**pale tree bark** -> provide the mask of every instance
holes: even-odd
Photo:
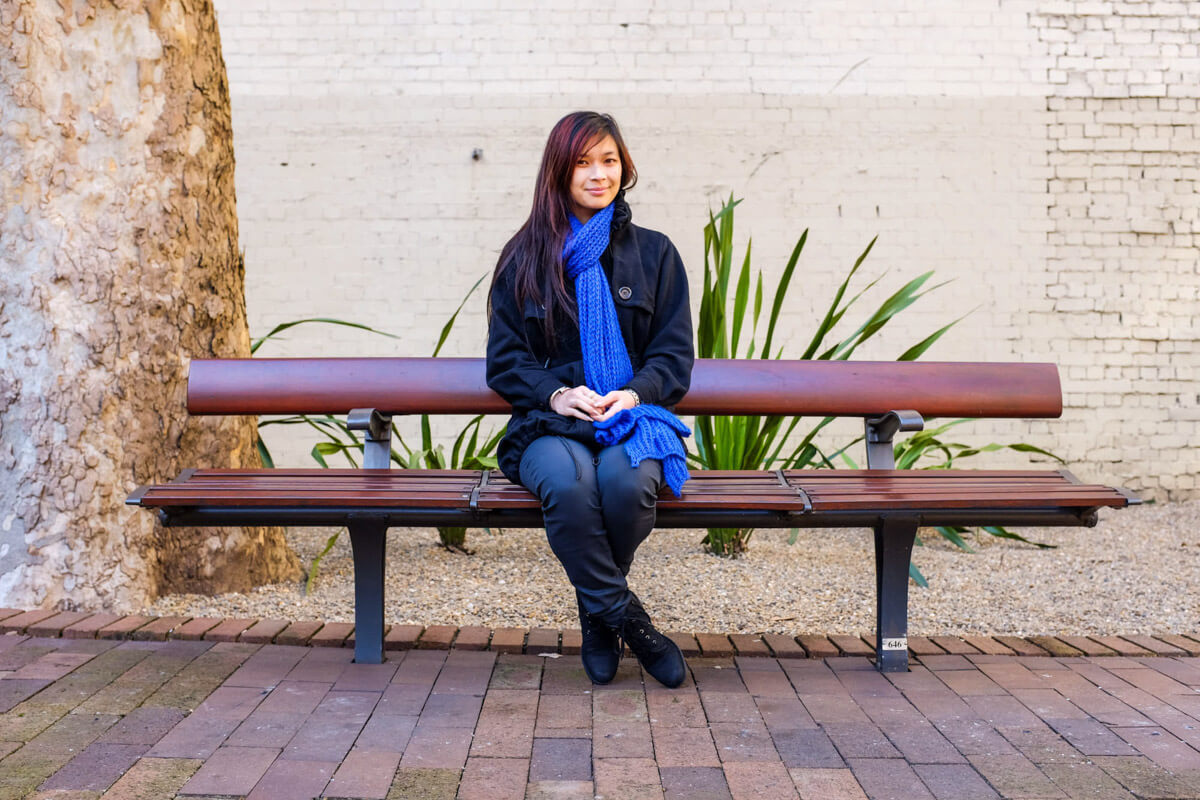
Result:
[[[238,253],[229,95],[212,0],[5,0],[0,3],[0,391],[0,605],[129,610],[167,590],[228,591],[298,576],[298,563],[278,529],[163,530],[151,514],[122,505],[136,484],[165,480],[190,466],[257,466],[253,420],[242,418],[189,419],[184,408],[187,365],[191,357],[249,355],[241,259]]]

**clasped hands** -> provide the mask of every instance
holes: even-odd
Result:
[[[560,415],[579,418],[587,421],[598,422],[606,420],[623,410],[633,408],[637,403],[632,394],[624,390],[615,390],[604,395],[600,395],[584,385],[570,388],[558,394],[550,401],[551,409]]]

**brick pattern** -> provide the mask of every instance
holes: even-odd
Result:
[[[1088,420],[1063,434],[1065,449],[1088,460],[1090,477],[1105,480],[1118,475],[1127,486],[1161,498],[1195,497],[1200,484],[1200,461],[1187,433],[1200,419],[1200,400],[1192,390],[1198,377],[1200,338],[1193,311],[1200,289],[1194,262],[1200,212],[1194,198],[1200,185],[1199,63],[1195,57],[1198,35],[1195,10],[1184,3],[1153,5],[1076,1],[1049,3],[1030,18],[1048,55],[1048,273],[1045,302],[1031,308],[1027,323],[1039,327],[1059,318],[1061,332],[1042,344],[1058,361],[1063,374],[1066,415]],[[1138,448],[1128,444],[1132,429],[1121,409],[1136,404]],[[1062,329],[1077,328],[1087,334],[1081,337]]]
[[[452,648],[392,651],[384,665],[353,664],[350,649],[176,639],[139,641],[132,636],[158,619],[130,629],[126,642],[13,635],[0,672],[0,770],[5,796],[170,797],[456,797],[465,798],[608,797],[847,798],[1193,797],[1200,796],[1200,702],[1200,664],[1160,637],[1135,637],[1155,658],[949,654],[924,655],[909,673],[880,675],[863,656],[842,655],[826,660],[747,655],[691,658],[692,678],[675,690],[663,689],[627,658],[612,685],[592,687],[575,660]]]
[[[43,637],[148,641],[171,640],[345,648],[354,646],[353,624],[312,621],[162,617],[81,612],[51,612],[5,609],[8,620],[15,620],[10,632]],[[911,662],[941,664],[946,654],[964,656],[1164,656],[1200,656],[1200,634],[1130,634],[1121,636],[962,636],[909,637]],[[578,630],[467,627],[406,625],[390,625],[384,638],[387,651],[417,649],[446,651],[578,655]],[[762,634],[668,633],[687,658],[833,658],[844,656],[873,658],[873,635]]]

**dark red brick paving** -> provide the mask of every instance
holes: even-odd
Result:
[[[1099,643],[1088,637],[1084,636],[1060,636],[1059,638],[1067,644],[1079,650],[1086,656],[1104,656],[1115,655],[1116,651]]]
[[[208,641],[223,642],[231,642],[236,641],[241,632],[255,624],[256,620],[235,618],[225,620],[205,633],[203,638]]]
[[[559,647],[560,633],[557,629],[535,628],[530,630],[526,643],[526,652],[535,655],[546,652],[558,653]]]
[[[33,610],[12,615],[0,622],[0,634],[12,632],[20,633],[24,632],[26,628],[55,616],[58,612],[51,610]]]
[[[874,648],[867,645],[861,638],[857,636],[837,634],[832,634],[828,638],[839,650],[843,655],[858,656],[874,656]]]
[[[1124,638],[1119,636],[1090,636],[1093,640],[1113,650],[1120,656],[1139,656],[1152,655],[1151,652],[1140,646],[1128,641]]]
[[[54,637],[61,636],[64,629],[80,622],[93,615],[89,612],[63,612],[31,625],[26,630],[27,635],[39,637]]]
[[[281,619],[264,619],[257,622],[239,634],[238,641],[253,644],[268,644],[274,641],[275,637],[289,626],[289,621]]]
[[[96,637],[98,631],[120,619],[120,615],[103,613],[99,613],[90,616],[79,622],[65,628],[61,634],[63,638],[78,639],[91,639]]]
[[[493,632],[490,648],[499,653],[522,653],[527,632],[523,629],[509,628],[500,628]]]
[[[491,629],[481,626],[468,626],[460,628],[454,642],[454,648],[461,650],[483,650],[487,648],[491,635]]]
[[[1122,636],[1123,639],[1135,645],[1142,647],[1155,655],[1164,656],[1172,656],[1187,655],[1186,651],[1173,645],[1147,635],[1127,635]]]
[[[415,646],[423,630],[422,625],[402,624],[400,625],[392,625],[384,636],[384,645],[386,650],[409,650]]]
[[[313,621],[298,621],[291,623],[277,634],[274,640],[276,644],[285,645],[304,645],[308,644],[312,636],[323,626],[323,622]]]
[[[192,619],[174,629],[171,633],[171,638],[183,640],[202,640],[206,632],[216,627],[222,620],[218,618],[201,617]]]
[[[695,636],[703,657],[728,657],[734,655],[734,648],[727,635],[705,633],[697,633]]]
[[[836,646],[831,643],[827,637],[807,634],[801,634],[796,637],[797,641],[803,646],[811,658],[823,658],[837,656],[839,652]]]
[[[763,657],[767,657],[772,654],[767,646],[759,636],[747,634],[730,634],[729,639],[733,645],[738,656]]]
[[[1012,650],[1019,656],[1041,656],[1046,654],[1046,651],[1027,640],[1014,636],[995,636],[994,639]]]
[[[563,655],[579,655],[582,643],[582,635],[580,629],[564,629],[561,634],[560,653]]]
[[[169,634],[176,628],[187,622],[189,618],[185,617],[160,617],[133,631],[129,638],[141,641],[162,641],[167,639]]]
[[[1176,647],[1184,651],[1187,655],[1192,656],[1200,655],[1200,643],[1193,640],[1188,637],[1180,635],[1164,634],[1159,634],[1154,637],[1165,643]]]
[[[931,636],[930,641],[946,652],[953,655],[961,655],[974,654],[978,652],[987,652],[979,648],[977,648],[970,642],[974,641],[969,637],[963,640],[958,637],[944,636]]]
[[[792,636],[780,634],[764,634],[762,638],[771,651],[772,655],[778,658],[804,658],[808,655]]]
[[[151,617],[139,615],[127,615],[100,629],[97,633],[97,638],[106,639],[122,639],[131,638],[137,629],[155,620]]]
[[[417,643],[418,649],[448,649],[457,631],[456,626],[444,625],[434,625],[426,628]]]
[[[177,782],[189,796],[295,797],[325,794],[382,798],[418,785],[467,797],[577,792],[582,795],[693,797],[921,797],[1200,797],[1200,661],[1182,653],[1200,649],[1200,641],[1177,635],[1119,637],[1124,656],[1102,656],[1110,637],[977,638],[965,657],[914,637],[912,672],[882,676],[865,653],[822,660],[754,655],[754,643],[784,651],[791,637],[742,635],[724,639],[737,657],[690,657],[693,678],[674,691],[659,686],[626,657],[612,686],[592,687],[572,654],[553,659],[527,654],[468,649],[392,651],[384,665],[354,665],[352,649],[172,641],[118,642],[89,639],[103,626],[112,636],[185,629],[180,621],[95,616],[76,620],[57,614],[43,618],[47,632],[82,639],[0,636],[0,782],[20,774],[19,797],[40,790],[100,794],[128,770],[187,763]],[[500,646],[551,653],[557,632],[513,630],[500,636]],[[205,621],[187,634],[240,633],[254,624]],[[812,648],[858,650],[849,638],[805,637]],[[206,683],[203,665],[222,670]],[[1088,654],[1055,659],[1046,652]]]
[[[326,624],[310,638],[309,644],[318,647],[342,647],[353,632],[353,623],[326,623]]]
[[[667,636],[678,646],[685,657],[701,656],[701,650],[695,636],[689,633],[673,632],[667,632]]]

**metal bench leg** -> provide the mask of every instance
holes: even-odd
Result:
[[[918,523],[915,519],[885,518],[874,527],[877,585],[877,614],[876,667],[881,672],[902,672],[908,670],[907,631],[907,613],[909,566]]]
[[[353,555],[355,586],[355,663],[379,664],[383,662],[384,591],[386,524],[375,522],[357,522],[349,525]]]

